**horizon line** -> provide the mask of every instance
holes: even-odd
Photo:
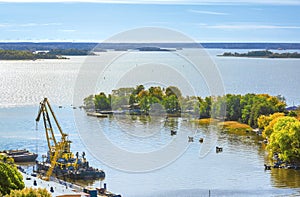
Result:
[[[90,43],[105,44],[109,43],[110,44],[120,44],[125,43],[123,44],[132,43],[137,43],[135,44],[142,43],[186,43],[192,44],[195,43],[287,43],[300,44],[300,41],[256,41],[205,41],[185,42],[141,42],[111,42],[92,40],[0,40],[0,43]]]

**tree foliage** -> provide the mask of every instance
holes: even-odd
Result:
[[[126,106],[130,106],[139,109],[142,114],[149,114],[152,104],[158,104],[164,107],[164,110],[168,113],[181,113],[181,101],[183,100],[181,92],[177,87],[171,86],[164,89],[160,87],[151,87],[147,90],[143,85],[139,85],[134,88],[121,88],[117,90],[114,90],[112,95],[107,96],[102,92],[98,94],[89,96],[84,99],[84,104],[87,109],[93,109],[97,111],[106,110],[117,109],[121,109]],[[195,105],[190,106],[194,109]],[[131,92],[130,94],[128,93],[129,89]],[[155,110],[158,110],[157,105]]]
[[[8,194],[6,197],[51,197],[51,195],[44,187],[43,189],[41,188],[33,189],[35,188],[25,188],[22,190],[12,190],[9,196]]]
[[[243,57],[253,57],[270,58],[300,58],[300,54],[296,52],[292,53],[275,53],[268,50],[265,50],[261,51],[250,51],[246,53],[238,53],[224,52],[222,56],[226,56]]]
[[[74,55],[79,56],[92,55],[96,55],[88,50],[80,49],[82,50],[78,49],[53,49],[48,52],[48,53],[52,55],[62,55],[72,56]]]
[[[156,104],[156,103],[162,106],[167,113],[176,113],[187,112],[202,118],[212,118],[223,119],[229,121],[237,121],[251,126],[252,127],[259,127],[257,120],[261,115],[269,115],[278,112],[284,112],[286,104],[283,96],[271,96],[267,94],[251,94],[241,95],[229,94],[222,96],[211,96],[203,98],[194,96],[189,96],[183,97],[181,92],[178,87],[170,86],[165,89],[158,87],[151,87],[147,89],[142,85],[138,85],[134,88],[121,88],[113,91],[112,95],[106,96],[103,92],[96,95],[87,97],[84,101],[86,108],[92,108],[88,106],[95,106],[95,110],[99,110],[122,109],[130,106],[135,110],[139,110],[143,114],[148,114],[151,109],[151,105]]]
[[[61,57],[54,54],[46,53],[34,53],[30,51],[11,50],[1,50],[0,48],[0,59],[5,60],[28,60],[45,59],[67,59],[62,57]]]
[[[165,108],[166,112],[172,114],[181,112],[181,109],[179,101],[177,97],[175,96],[177,95],[171,94],[170,96],[166,96],[163,102],[163,104]]]
[[[5,162],[0,162],[0,194],[4,195],[9,194],[10,194],[11,190],[17,190],[22,189],[25,187],[22,176],[17,169],[13,164],[3,163]]]
[[[111,98],[109,94],[108,98],[105,94],[106,93],[101,92],[100,94],[96,95],[95,94],[94,101],[96,110],[102,111],[103,110],[111,110]]]
[[[286,117],[279,117],[270,122],[270,123],[275,122],[272,126],[272,130],[267,147],[271,154],[278,153],[280,159],[287,162],[291,162],[300,161],[300,123],[296,118],[292,117],[284,116]]]
[[[169,86],[168,88],[167,86],[165,93],[168,98],[169,96],[173,95],[177,98],[181,98],[182,96],[181,91],[179,90],[180,89],[174,86]]]
[[[258,118],[257,123],[258,121],[258,127],[263,130],[262,134],[264,138],[266,137],[270,137],[273,131],[273,127],[274,125],[277,121],[277,119],[284,116],[284,113],[277,113],[279,112],[269,115],[262,115]]]
[[[259,127],[257,120],[261,115],[268,115],[272,114],[276,112],[284,112],[286,105],[284,101],[276,96],[271,96],[267,94],[254,94],[238,95],[228,94],[224,96],[212,97],[207,97],[203,100],[200,96],[198,99],[199,103],[200,118],[221,118],[230,121],[238,121],[249,125],[252,127]],[[225,117],[222,116],[225,115]]]

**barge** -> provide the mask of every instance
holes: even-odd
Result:
[[[7,157],[13,158],[15,162],[34,162],[38,156],[38,154],[27,151],[29,150],[23,149],[21,150],[5,150],[0,152],[0,153],[4,153]]]

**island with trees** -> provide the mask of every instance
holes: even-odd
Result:
[[[179,88],[172,86],[166,88],[156,87],[151,87],[147,90],[143,85],[139,85],[134,88],[121,88],[117,90],[113,90],[112,94],[107,95],[102,92],[98,94],[90,96],[84,99],[84,105],[87,110],[100,112],[102,111],[115,110],[113,111],[128,109],[128,112],[146,115],[152,110],[152,105],[156,104],[161,106],[161,110],[170,115],[175,114],[179,115],[184,114],[190,114],[201,119],[208,118],[220,119],[228,121],[237,121],[248,125],[254,128],[258,127],[257,118],[261,115],[266,115],[278,112],[284,112],[286,105],[284,97],[280,96],[271,96],[267,94],[253,94],[239,95],[229,94],[222,96],[211,96],[203,98],[195,96],[183,96]]]
[[[65,57],[57,56],[59,55],[52,54],[45,52],[33,53],[35,52],[29,51],[9,50],[0,50],[0,60],[29,60],[46,59],[66,59]]]
[[[48,54],[62,56],[62,55],[69,56],[82,56],[91,55],[95,55],[95,53],[91,52],[89,51],[91,50],[79,49],[69,48],[71,49],[53,49],[48,52]]]
[[[20,50],[4,50],[0,49],[0,60],[28,60],[47,59],[69,59],[63,56],[78,56],[95,55],[95,53],[92,53],[87,50],[79,49],[52,49],[48,51],[38,51]]]
[[[196,96],[183,96],[179,88],[172,86],[166,88],[156,87],[151,87],[147,89],[142,85],[138,85],[134,88],[121,88],[117,90],[113,90],[111,94],[100,93],[95,95],[91,95],[84,99],[84,106],[87,111],[92,111],[102,113],[108,111],[133,115],[151,115],[156,113],[165,116],[191,116],[195,118],[194,122],[210,124],[214,122],[224,130],[236,134],[245,133],[249,133],[255,128],[259,129],[257,133],[266,142],[270,157],[276,156],[282,166],[288,168],[292,166],[295,168],[300,168],[300,111],[290,111],[286,110],[286,105],[285,98],[280,95],[276,96],[272,96],[267,94],[253,94],[249,93],[244,95],[228,94],[221,96],[210,96],[203,98]]]
[[[142,51],[174,51],[176,50],[162,48],[158,47],[152,47],[148,46],[150,47],[143,47],[137,48],[137,50]]]
[[[162,113],[167,112],[169,115],[180,116],[181,112],[181,108],[180,101],[182,98],[181,91],[177,87],[171,86],[166,88],[156,87],[151,87],[147,90],[143,85],[139,85],[134,88],[121,88],[117,90],[113,90],[112,94],[107,95],[102,92],[96,95],[91,95],[84,99],[84,104],[86,109],[90,111],[102,112],[105,111],[121,111],[126,112],[130,114],[141,115],[149,115],[150,112]],[[155,109],[150,107],[154,104],[161,107]]]
[[[300,53],[295,52],[291,53],[290,52],[286,53],[278,53],[267,50],[264,50],[260,51],[250,51],[246,53],[236,53],[238,52],[233,53],[229,52],[225,52],[221,55],[217,55],[219,56],[226,57],[241,57],[258,58],[300,58]]]

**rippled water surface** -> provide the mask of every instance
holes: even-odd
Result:
[[[69,134],[69,138],[73,141],[72,148],[74,152],[86,152],[92,166],[105,169],[106,175],[106,181],[109,190],[129,196],[208,196],[209,190],[212,196],[275,196],[300,195],[300,171],[277,169],[269,171],[264,171],[264,163],[268,162],[266,153],[260,141],[256,135],[238,135],[224,133],[216,128],[200,127],[192,123],[186,118],[172,118],[166,123],[164,117],[155,116],[150,119],[146,117],[136,117],[114,116],[108,118],[98,119],[86,116],[84,111],[72,108],[74,83],[80,68],[85,60],[85,57],[73,57],[68,60],[12,61],[0,61],[0,149],[26,148],[39,154],[39,159],[47,150],[43,127],[41,123],[36,128],[35,119],[38,108],[38,104],[44,96],[48,97],[64,131]],[[214,61],[218,66],[225,85],[225,90],[230,93],[263,92],[270,93],[274,95],[280,94],[284,95],[289,103],[300,104],[299,93],[294,89],[300,84],[298,74],[300,60],[235,59],[215,57]],[[187,141],[187,136],[195,136],[195,141],[182,150],[183,154],[164,168],[142,173],[126,172],[112,168],[107,163],[97,159],[97,154],[90,147],[99,145],[103,139],[99,139],[95,136],[90,136],[95,144],[88,144],[90,141],[82,141],[81,134],[89,132],[102,132],[111,143],[120,148],[128,151],[141,153],[159,150],[182,137]],[[215,145],[223,147],[223,152],[217,154],[213,148],[206,156],[201,155],[202,145],[197,141],[201,137],[210,137],[216,138]],[[178,136],[170,136],[170,129],[177,130]],[[105,150],[104,155],[116,156],[109,150]],[[210,54],[219,54],[220,50],[211,50]],[[95,181],[94,185],[98,186],[101,182]]]

